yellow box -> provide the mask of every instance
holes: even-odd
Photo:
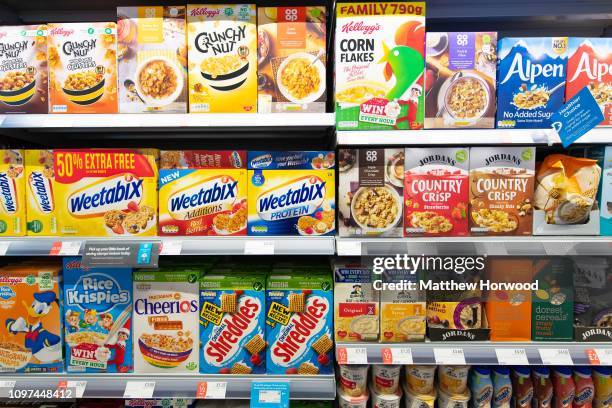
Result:
[[[36,236],[53,236],[58,234],[59,229],[58,225],[55,181],[52,150],[25,150],[25,157],[26,187],[27,229],[26,234]]]
[[[0,164],[0,236],[23,236],[26,232],[26,215],[25,192],[24,157],[24,150],[0,150],[2,157]]]

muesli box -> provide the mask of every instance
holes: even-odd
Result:
[[[337,129],[342,130],[383,129],[423,129],[424,112],[425,22],[425,2],[371,2],[369,3],[339,3],[336,7],[337,16],[335,48],[335,106]]]
[[[258,113],[280,112],[326,112],[326,10],[323,6],[258,7]]]
[[[256,7],[252,4],[221,5],[201,4],[195,5],[191,4],[187,6],[188,42],[189,112],[194,113],[257,113],[257,44]]]
[[[404,286],[410,282],[419,286],[419,281],[424,278],[424,273],[402,270],[390,270],[383,271],[381,278],[383,283],[396,286],[395,287],[380,291],[380,342],[400,343],[410,341],[423,341],[426,334],[426,300],[425,291],[420,289],[410,290]]]
[[[53,162],[53,150],[31,150],[27,149],[25,153],[26,201],[26,205],[27,235],[49,236],[58,235],[59,229],[57,211],[58,213],[57,190],[55,184],[55,174]]]
[[[118,112],[117,55],[116,23],[112,22],[105,23],[53,23],[48,25],[49,109],[49,113],[86,113],[93,114]]]
[[[0,157],[3,157],[0,166],[0,236],[24,236],[26,232],[26,179],[24,169],[24,150],[0,150]]]
[[[119,76],[119,109],[121,113],[187,113],[187,59],[185,6],[143,6],[139,7],[117,7],[118,19],[117,28]]]
[[[47,25],[31,25],[29,26],[8,26],[0,27],[0,114],[25,113],[36,113],[41,114],[48,113],[49,108],[48,89],[47,42]]]

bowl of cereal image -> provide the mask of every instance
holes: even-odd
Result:
[[[381,234],[393,228],[398,224],[402,217],[402,200],[396,189],[389,185],[377,187],[361,187],[355,193],[351,201],[351,211],[352,217],[356,224],[366,233],[377,234]]]
[[[485,115],[489,108],[491,100],[491,94],[489,86],[483,79],[476,75],[462,72],[460,75],[455,75],[447,80],[447,81],[442,87],[438,97],[438,106],[443,106],[448,115],[455,121],[470,123],[477,121]]]
[[[202,61],[200,65],[200,72],[208,86],[218,91],[231,91],[240,87],[246,81],[250,65],[248,59],[240,57],[239,55],[226,55],[218,57],[209,57]]]
[[[36,91],[36,82],[34,74],[23,71],[10,71],[0,79],[0,101],[10,106],[17,106],[25,104],[31,100]]]
[[[305,52],[299,52],[290,55],[284,59],[278,68],[276,75],[276,82],[279,90],[283,97],[294,103],[310,103],[318,100],[325,93],[326,79],[325,66],[322,61],[315,56]]]
[[[139,95],[147,105],[158,107],[165,106],[173,102],[181,95],[184,84],[184,79],[182,71],[176,62],[164,57],[157,57],[144,61],[137,68],[134,82],[137,91]]]
[[[105,81],[104,74],[93,68],[92,70],[82,71],[69,74],[66,78],[62,89],[72,103],[80,105],[89,105],[94,103],[101,99],[104,93]]]
[[[16,343],[7,341],[2,341],[0,344],[0,351],[4,357],[3,362],[4,368],[15,370],[21,369],[27,365],[30,361],[32,357],[31,351]]]
[[[336,103],[338,103],[342,106],[350,106],[359,105],[373,98],[384,98],[388,91],[387,85],[371,81],[360,81],[351,83],[349,85],[337,89],[335,97]]]
[[[175,368],[188,359],[193,350],[193,340],[189,337],[175,335],[159,334],[143,334],[138,340],[138,346],[144,360],[153,366],[161,368]]]

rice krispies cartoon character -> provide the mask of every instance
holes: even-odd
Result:
[[[98,322],[98,318],[97,313],[95,310],[91,309],[87,309],[84,311],[84,315],[83,319],[79,323],[79,327],[82,329],[89,328],[93,328]]]
[[[104,330],[108,332],[112,328],[113,324],[114,323],[112,314],[108,313],[104,313],[99,316],[100,321],[99,319],[98,325]]]
[[[67,329],[69,333],[74,333],[78,331],[79,331],[80,313],[79,313],[75,311],[69,311],[67,312],[66,313],[66,319]]]

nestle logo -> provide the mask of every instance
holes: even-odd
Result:
[[[341,29],[342,33],[359,32],[365,34],[371,34],[379,30],[383,27],[378,23],[371,25],[366,24],[362,21],[356,22],[352,21],[343,25]]]
[[[54,36],[63,36],[68,37],[74,34],[74,30],[72,29],[65,29],[61,27],[57,27],[50,30],[50,34]]]
[[[204,16],[208,18],[211,18],[216,16],[220,14],[220,10],[218,9],[209,9],[205,7],[201,7],[199,8],[195,8],[190,11],[190,15],[193,16]]]

